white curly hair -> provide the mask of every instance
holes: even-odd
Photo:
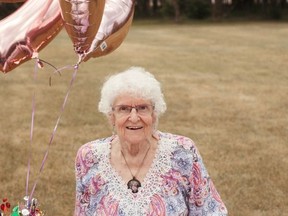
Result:
[[[154,106],[154,110],[158,116],[159,116],[165,112],[167,107],[166,106],[160,84],[152,74],[141,67],[132,67],[124,71],[119,73],[111,76],[104,82],[101,92],[101,98],[98,105],[98,110],[106,115],[107,115],[112,111],[112,107],[114,102],[117,97],[125,93],[127,93],[132,96],[139,97],[146,100],[150,100]]]

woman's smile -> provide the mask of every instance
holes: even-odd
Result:
[[[144,128],[141,126],[127,126],[126,129],[131,130],[139,130]]]

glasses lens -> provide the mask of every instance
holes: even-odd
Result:
[[[130,113],[132,109],[132,107],[127,105],[120,105],[115,107],[115,111],[120,114],[130,114]]]
[[[152,113],[152,109],[150,108],[153,106],[149,105],[147,105],[143,104],[145,105],[139,105],[135,107],[138,113],[138,114],[142,114],[143,115]]]
[[[133,106],[125,105],[118,105],[113,107],[113,110],[116,114],[121,115],[129,115],[134,107],[136,111],[139,115],[144,115],[151,114],[153,111],[153,106],[151,105],[146,104],[142,104],[142,105]]]

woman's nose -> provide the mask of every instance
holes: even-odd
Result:
[[[134,108],[133,107],[130,113],[129,120],[133,122],[135,122],[139,120],[139,117],[136,109]]]

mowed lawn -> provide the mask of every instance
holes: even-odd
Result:
[[[135,21],[120,48],[104,57],[91,59],[81,64],[51,146],[43,171],[39,174],[39,170],[61,108],[72,74],[72,70],[64,70],[61,75],[53,72],[53,68],[48,65],[38,71],[37,81],[33,80],[34,60],[26,62],[7,74],[0,74],[0,166],[0,198],[7,197],[14,207],[25,195],[25,184],[29,154],[31,159],[31,173],[29,183],[29,192],[37,178],[38,181],[34,195],[38,200],[40,207],[47,215],[64,216],[73,215],[75,191],[74,160],[77,150],[81,145],[91,140],[111,135],[112,131],[104,116],[97,112],[100,87],[106,76],[133,66],[143,66],[161,81],[168,108],[167,113],[160,119],[159,130],[185,135],[193,139],[197,144],[211,177],[227,207],[231,216],[281,216],[288,215],[288,109],[288,23],[192,23],[179,25],[155,23],[151,24]],[[72,43],[64,29],[40,54],[40,58],[57,67],[76,64],[77,59]],[[35,118],[33,141],[30,144],[30,133],[32,106],[32,99],[34,92],[36,96]]]

